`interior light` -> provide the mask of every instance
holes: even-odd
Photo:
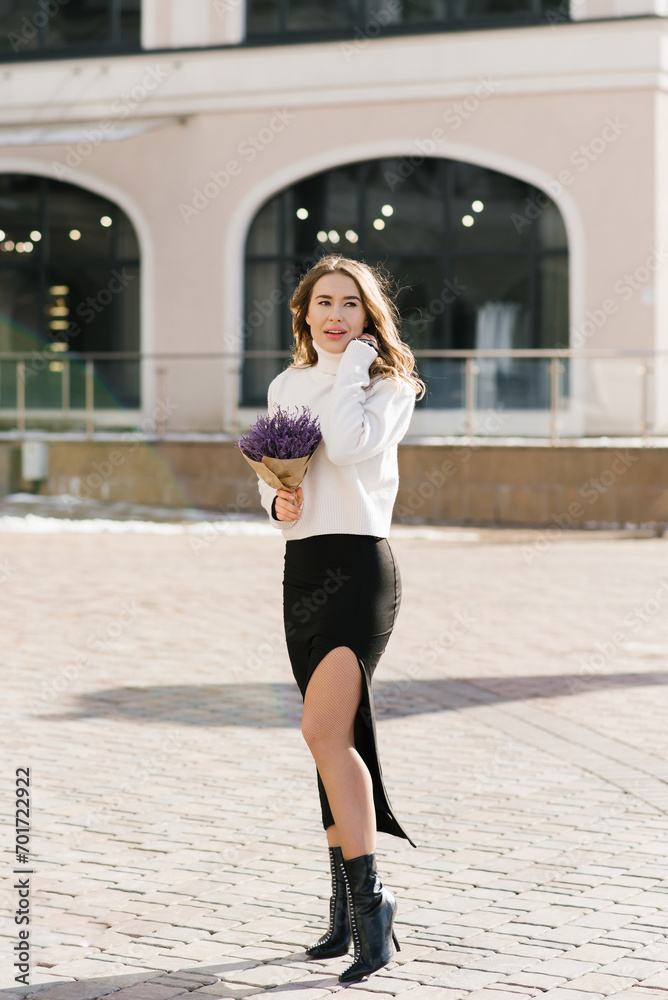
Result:
[[[483,201],[478,200],[473,201],[471,206],[474,212],[481,212],[484,207]]]
[[[299,207],[296,212],[297,217],[301,220],[307,219],[309,215],[307,208]]]
[[[69,292],[69,286],[63,285],[53,285],[49,287],[49,294],[54,295],[67,295]]]
[[[107,216],[104,216],[100,218],[100,222],[103,227],[109,227],[112,225],[112,221],[111,217]]]
[[[69,315],[70,309],[65,306],[61,306],[56,305],[48,307],[48,311],[49,315],[57,317],[60,316],[65,316]]]
[[[49,365],[49,370],[53,372],[62,372],[64,368],[63,362],[50,362]]]
[[[69,235],[70,239],[74,241],[78,241],[79,240],[81,236],[81,232],[77,229],[73,229],[69,231]]]
[[[24,252],[31,252],[33,249],[33,243],[28,241],[24,243]]]
[[[329,240],[333,243],[339,243],[340,239],[339,233],[335,230],[330,230],[328,234]]]
[[[30,237],[34,242],[38,242],[41,240],[42,236],[41,232],[37,231],[38,230],[34,230],[30,232]]]
[[[462,219],[462,224],[466,227],[470,227],[474,225],[474,220],[473,216],[469,215],[465,215]]]
[[[359,238],[357,233],[349,228],[345,234],[347,240],[352,243],[356,243]]]
[[[51,320],[49,323],[49,328],[53,330],[64,330],[68,329],[69,325],[69,321],[65,320]],[[55,347],[52,349],[60,349],[60,347]]]
[[[59,352],[68,351],[68,344],[64,342],[52,342],[50,346],[51,350]]]
[[[377,230],[383,230],[385,227],[385,220],[378,218],[373,221],[373,227]]]
[[[18,242],[17,244],[16,242],[15,248],[17,252],[22,253],[24,249],[24,246],[22,242]]]
[[[14,250],[15,246],[14,242],[10,240],[7,240],[3,245],[3,249],[9,251],[10,251]]]
[[[324,231],[319,231],[317,234],[317,238],[319,242],[323,243],[327,242],[328,238],[328,234]]]
[[[0,241],[4,240],[6,235],[5,231],[1,230],[0,231]]]
[[[393,207],[388,204],[382,206],[381,211],[382,215],[386,217],[390,217],[393,213]]]

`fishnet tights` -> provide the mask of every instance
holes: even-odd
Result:
[[[354,746],[354,724],[362,693],[361,667],[352,649],[341,645],[330,651],[319,663],[310,680],[305,694],[302,721],[302,734],[313,756],[325,789],[335,823],[327,829],[328,846],[340,846],[345,860],[375,852],[376,824],[372,780],[367,767]]]

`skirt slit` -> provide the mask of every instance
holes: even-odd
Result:
[[[362,694],[354,725],[355,747],[368,768],[372,779],[377,829],[405,839],[415,846],[394,815],[384,783],[378,752],[372,685],[372,676],[391,634],[400,604],[401,590],[399,574],[387,539],[368,536],[331,534],[286,542],[284,584],[284,620],[286,639],[293,672],[303,698],[315,669],[328,653],[339,647],[349,647],[358,659],[362,680]],[[316,774],[324,829],[334,823],[323,782]]]

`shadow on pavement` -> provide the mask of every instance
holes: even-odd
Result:
[[[248,970],[266,967],[276,970],[268,979],[267,987],[278,994],[285,990],[335,986],[336,977],[323,972],[322,978],[309,977],[308,981],[293,981],[292,966],[294,962],[301,963],[305,957],[305,952],[290,952],[287,944],[285,956],[276,959],[238,960],[225,958],[225,944],[220,942],[221,958],[219,962],[200,963],[172,972],[145,969],[133,974],[105,977],[83,978],[74,980],[56,976],[50,981],[35,984],[32,991],[23,986],[0,988],[0,996],[25,1000],[38,997],[47,1000],[52,997],[56,1000],[93,1000],[112,999],[114,993],[131,989],[134,1000],[154,1000],[162,996],[173,996],[176,989],[181,997],[189,993],[202,997],[201,989],[219,984],[225,989],[227,980],[233,983],[229,995],[234,996],[240,985],[235,982],[235,972],[242,974]],[[45,973],[44,968],[40,966],[39,971]],[[319,972],[316,964],[313,972]]]
[[[244,726],[263,728],[298,727],[301,719],[301,695],[293,683],[254,682],[213,685],[174,685],[147,687],[141,686],[105,689],[78,696],[78,710],[60,714],[44,713],[37,717],[65,720],[98,717],[133,719],[215,727]],[[636,673],[583,674],[579,673],[545,676],[507,677],[480,677],[473,679],[402,679],[395,681],[380,681],[374,684],[375,707],[379,718],[396,718],[435,712],[456,710],[483,704],[500,704],[537,698],[552,698],[606,690],[644,686],[662,686],[668,684],[668,670]]]

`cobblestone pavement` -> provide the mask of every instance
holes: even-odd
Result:
[[[340,989],[336,977],[350,959],[307,962],[303,950],[324,928],[329,891],[326,846],[319,818],[314,769],[299,730],[300,698],[291,676],[281,629],[282,540],[279,535],[236,537],[215,529],[203,534],[0,533],[0,614],[2,618],[4,794],[12,815],[15,768],[30,767],[32,784],[31,986],[16,985],[13,950],[18,927],[3,923],[1,996],[62,1000],[186,1000],[267,995],[286,1000],[316,1000]],[[383,769],[395,809],[419,847],[381,834],[378,847],[380,875],[397,892],[400,951],[389,967],[349,989],[356,999],[400,996],[406,1000],[640,999],[668,996],[668,623],[668,540],[637,535],[397,529],[391,542],[403,578],[403,605],[375,683]],[[14,831],[6,825],[2,902],[12,917],[19,897],[12,881]]]

